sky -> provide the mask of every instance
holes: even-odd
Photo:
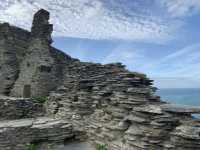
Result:
[[[53,39],[54,41],[53,46],[57,47],[72,56],[86,62],[96,62],[104,64],[115,62],[121,62],[126,65],[127,69],[144,73],[149,77],[155,80],[155,86],[162,88],[200,88],[200,34],[199,30],[200,24],[200,0],[0,0],[0,22],[6,22],[30,30],[33,14],[38,10],[43,8],[51,12],[51,18],[50,22],[54,25]]]

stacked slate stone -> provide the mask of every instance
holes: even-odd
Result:
[[[63,146],[66,139],[73,139],[74,135],[72,124],[64,120],[60,120],[46,117],[44,117],[44,107],[34,99],[33,100],[20,98],[2,97],[1,95],[0,100],[1,106],[0,113],[0,150],[22,150],[29,149],[28,145],[32,144],[36,146],[38,150],[53,150],[57,149],[58,145]]]
[[[0,127],[1,132],[0,137],[0,150],[23,150],[27,149],[28,145],[32,144],[36,145],[38,150],[55,150],[56,145],[60,144],[61,143],[63,144],[65,139],[72,138],[73,138],[73,134],[72,125],[69,123],[61,120],[51,119],[53,118],[39,117],[41,118],[31,119],[9,120],[3,121],[1,122]]]
[[[12,88],[17,78],[20,71],[20,64],[23,60],[26,53],[28,47],[28,43],[30,35],[30,33],[25,30],[15,27],[11,26],[7,23],[2,23],[4,24],[0,24],[0,72],[0,94],[7,95],[9,95]]]
[[[88,63],[81,63],[77,61],[77,62],[67,66],[64,85],[58,88],[57,92],[52,92],[49,100],[47,104],[48,113],[53,116],[71,121],[74,127],[74,129],[80,133],[85,133],[90,141],[97,144],[106,144],[110,150],[198,150],[200,147],[200,137],[199,133],[200,129],[200,122],[191,117],[191,113],[200,113],[200,108],[189,108],[170,105],[160,100],[160,97],[154,95],[155,89],[152,85],[153,81],[149,79],[143,74],[136,73],[127,71],[121,64],[112,64],[104,65]]]
[[[13,96],[18,97],[23,96],[23,91],[25,86],[30,85],[31,87],[31,96],[47,96],[50,91],[56,89],[56,87],[62,83],[63,68],[74,59],[58,50],[50,45],[52,42],[51,35],[53,28],[51,24],[49,24],[49,12],[42,10],[38,11],[34,16],[31,32],[9,25],[8,23],[0,24],[0,83],[0,94],[9,96]]]
[[[8,95],[13,85],[15,80],[16,80],[17,76],[19,70],[17,69],[18,67],[16,52],[17,51],[13,50],[13,37],[12,32],[10,28],[9,24],[5,23],[1,25],[0,26],[0,50],[1,48],[0,55],[0,80],[1,84],[0,89],[0,93],[5,94],[3,95]]]
[[[1,95],[0,100],[0,121],[5,120],[12,120],[28,118],[32,118],[44,116],[45,112],[45,110],[42,104],[37,101],[33,99],[32,100],[23,98],[19,98],[3,97]]]

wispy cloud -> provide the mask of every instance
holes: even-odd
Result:
[[[169,36],[175,31],[176,25],[168,20],[167,21],[158,16],[159,10],[156,8],[154,8],[154,0],[145,1],[135,0],[136,1],[128,0],[61,0],[7,0],[0,2],[0,20],[9,22],[12,24],[29,29],[31,25],[32,16],[38,9],[42,8],[46,9],[50,11],[52,15],[51,21],[55,24],[55,29],[54,36],[74,37],[78,38],[99,39],[118,39],[140,41],[149,42],[164,41],[173,37]]]
[[[109,55],[102,60],[102,62],[103,64],[115,62],[121,62],[127,66],[129,70],[140,71],[140,67],[144,65],[142,64],[146,61],[148,61],[148,58],[144,55],[142,50],[134,49],[136,48],[131,47],[131,45],[125,44],[120,44],[117,46],[111,51]]]
[[[175,78],[171,77],[161,77],[159,78],[153,78],[154,80],[154,85],[159,88],[200,88],[200,78],[189,78],[179,77],[177,78],[173,77]]]
[[[123,62],[127,67],[128,65],[128,69],[135,71],[143,72],[154,78],[161,78],[165,77],[170,78],[196,78],[200,77],[200,69],[199,71],[200,65],[200,45],[198,42],[197,44],[193,44],[185,47],[179,50],[175,50],[166,56],[162,55],[164,56],[154,58],[148,55],[149,53],[149,49],[143,50],[139,48],[133,48],[130,46],[124,45],[122,44],[115,49],[104,59],[103,63],[116,62]],[[156,53],[156,52],[156,51],[152,51],[152,53]],[[161,53],[162,53],[162,51],[158,51],[157,52]]]
[[[197,78],[200,73],[199,69],[200,67],[200,61],[199,63],[200,57],[200,53],[199,48],[200,50],[200,44],[198,43],[199,44],[195,44],[188,46],[187,46],[179,50],[174,50],[174,52],[166,56],[156,60],[152,61],[150,62],[152,63],[143,66],[143,70],[146,70],[151,76],[156,77],[190,77]]]
[[[173,17],[181,17],[193,15],[195,13],[200,11],[200,1],[198,0],[158,0],[159,3],[163,5],[163,6],[167,8],[168,13]]]
[[[153,58],[148,55],[148,50],[142,50],[138,48],[133,48],[122,45],[119,46],[115,49],[107,56],[103,62],[105,63],[116,62],[123,62],[128,68],[129,69],[133,71],[137,71],[145,73],[150,77],[155,80],[155,85],[158,87],[164,88],[168,88],[172,87],[175,88],[179,88],[200,87],[200,69],[199,71],[200,65],[200,44],[192,44],[194,45],[187,46],[179,50],[175,50],[171,53],[166,56],[159,57]],[[152,53],[156,53],[154,50]],[[161,50],[160,53],[162,53]]]

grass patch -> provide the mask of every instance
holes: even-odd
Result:
[[[106,145],[99,145],[101,144],[97,145],[96,150],[108,150]]]
[[[41,96],[37,97],[32,97],[32,99],[41,104],[44,104],[48,99],[48,97],[44,96]]]
[[[146,75],[138,72],[132,72],[135,76],[143,79],[146,79],[148,77]]]
[[[33,144],[28,144],[30,145],[27,145],[25,150],[37,150],[38,149],[37,145]]]

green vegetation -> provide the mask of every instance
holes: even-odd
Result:
[[[33,97],[31,98],[39,103],[44,104],[48,99],[49,98],[45,96],[42,96],[38,97]]]
[[[28,144],[30,145],[27,145],[25,150],[37,150],[37,148],[38,150],[37,145],[33,144]]]
[[[108,150],[106,145],[97,145],[96,150]]]
[[[150,145],[149,150],[157,150],[157,148],[153,146],[151,146]]]
[[[133,74],[137,77],[144,79],[148,78],[147,77],[146,75],[138,72],[132,72],[132,74]]]

